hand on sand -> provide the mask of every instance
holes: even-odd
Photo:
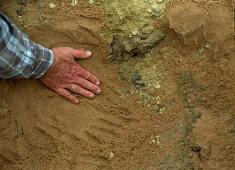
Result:
[[[54,61],[50,69],[40,78],[41,82],[49,88],[70,101],[75,104],[79,104],[79,100],[74,96],[67,91],[70,90],[75,93],[79,94],[88,98],[93,98],[97,94],[101,94],[101,88],[99,87],[100,83],[99,79],[75,62],[74,58],[79,59],[84,59],[90,57],[92,53],[89,51],[77,50],[72,48],[66,47],[60,47],[52,49],[54,56]]]

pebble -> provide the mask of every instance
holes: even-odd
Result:
[[[157,3],[162,3],[166,0],[156,0]]]
[[[196,116],[198,120],[201,116],[201,112],[198,112]]]
[[[204,48],[200,48],[198,51],[199,55],[202,55],[204,52]]]
[[[139,29],[137,28],[131,32],[133,36],[134,35],[137,35],[139,31]]]
[[[93,4],[94,2],[94,0],[89,0],[89,2],[87,3]]]
[[[72,0],[71,5],[73,6],[77,5],[77,0]]]
[[[206,49],[207,47],[207,49],[211,47],[209,43],[207,42],[205,46]]]
[[[195,145],[191,146],[192,151],[195,152],[200,152],[201,151],[201,147],[197,144],[193,144]]]
[[[57,6],[55,4],[51,3],[49,5],[50,8],[55,8]]]
[[[132,78],[132,82],[135,83],[137,81],[141,80],[141,76],[137,73],[135,73]]]
[[[161,8],[157,5],[153,5],[152,7],[152,11],[156,13],[160,13],[161,12]]]
[[[158,89],[162,87],[158,84],[153,86],[155,87],[153,88],[157,88]]]
[[[110,160],[114,158],[114,154],[115,153],[111,152],[109,157],[108,160]]]

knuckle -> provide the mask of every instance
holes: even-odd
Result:
[[[76,67],[77,67],[76,71],[77,69],[77,74],[80,75],[83,73],[83,70],[81,66],[77,65]]]
[[[76,92],[76,93],[80,93],[81,92],[81,88],[78,86],[77,85]]]
[[[68,97],[70,96],[70,93],[64,90],[63,91],[62,90],[60,94],[63,96]]]
[[[88,84],[86,80],[84,79],[82,83],[83,86],[87,86]]]

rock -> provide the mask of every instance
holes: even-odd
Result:
[[[157,88],[157,89],[161,88],[161,85],[157,84],[153,86],[155,87],[153,88]]]
[[[114,154],[115,153],[111,152],[109,157],[108,160],[110,160],[114,158]]]
[[[164,105],[160,104],[156,104],[155,108],[153,109],[157,112],[161,112],[163,109],[164,111]],[[161,113],[161,114],[162,114],[163,113]]]
[[[135,73],[132,78],[132,82],[135,83],[137,81],[141,80],[141,76],[137,73]]]
[[[165,0],[156,0],[157,3],[161,3],[165,2]]]
[[[209,49],[211,47],[209,43],[207,42],[205,46],[205,48]]]
[[[93,4],[94,2],[94,0],[89,0],[89,2],[87,3]]]
[[[25,12],[22,8],[21,6],[20,8],[16,9],[16,11],[19,16],[23,16],[25,13]]]
[[[134,35],[137,35],[139,31],[139,29],[137,28],[131,32],[133,36]]]
[[[111,54],[116,60],[123,59],[123,56],[127,55],[131,57],[142,57],[146,54],[149,53],[150,49],[151,49],[155,46],[162,40],[165,38],[165,35],[161,33],[159,32],[161,31],[155,31],[155,32],[148,34],[146,34],[136,35],[130,38],[129,37],[122,40],[121,41],[120,37],[114,37],[111,46],[112,50]]]
[[[181,39],[183,39],[184,43],[189,46],[195,46],[200,47],[200,44],[204,44],[205,42],[205,34],[201,28],[204,28],[207,23],[209,23],[208,18],[204,12],[203,7],[196,4],[197,3],[189,2],[182,3],[174,2],[170,2],[166,11],[167,17],[169,21],[170,28],[174,30],[178,35]],[[188,24],[182,24],[182,22],[186,23]],[[187,15],[184,14],[187,13]]]
[[[198,120],[201,116],[201,112],[198,112],[196,116],[196,117]]]
[[[145,85],[145,83],[141,80],[141,76],[137,73],[135,73],[132,78],[132,82],[137,85]]]
[[[71,5],[73,6],[77,5],[78,1],[77,3],[77,0],[72,0]]]
[[[162,20],[163,16],[165,16],[165,12],[164,9],[166,4],[164,0],[157,2],[154,0],[149,1],[151,2],[143,1],[123,1],[96,1],[96,4],[101,6],[107,12],[106,14],[107,22],[110,23],[111,29],[104,31],[103,35],[107,42],[111,43],[110,52],[108,58],[111,63],[115,63],[117,64],[127,60],[134,56],[139,57],[143,57],[150,52],[151,49],[157,45],[161,40],[163,41],[166,36],[163,33],[160,26],[164,22],[159,22],[158,26],[156,26],[156,19]]]
[[[57,6],[55,4],[51,3],[49,5],[50,8],[55,8]]]
[[[201,147],[197,144],[193,144],[195,145],[191,146],[192,151],[195,152],[200,152],[201,151]]]
[[[204,52],[205,51],[204,48],[200,48],[198,51],[199,55],[202,55]]]
[[[157,5],[153,5],[152,8],[152,10],[154,13],[158,13],[157,14],[161,12],[161,8]]]

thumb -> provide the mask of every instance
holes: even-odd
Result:
[[[91,51],[87,51],[81,50],[71,49],[71,54],[72,54],[74,58],[81,59],[87,58],[91,56],[92,54],[92,52]]]

